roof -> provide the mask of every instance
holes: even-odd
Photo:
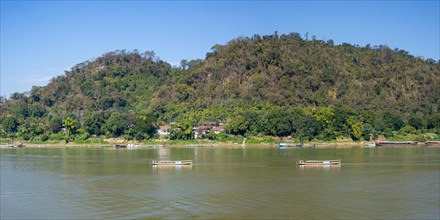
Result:
[[[162,130],[167,130],[171,128],[171,126],[169,125],[162,125],[164,126],[159,126],[159,129]]]

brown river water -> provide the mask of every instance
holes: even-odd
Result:
[[[1,149],[1,194],[0,219],[214,219],[440,219],[440,148],[414,147],[372,148],[285,149],[249,147],[245,148],[181,148],[166,147],[157,149],[120,150],[92,148],[29,148]],[[338,167],[300,167],[295,164],[299,159],[342,159],[342,165]],[[149,161],[157,159],[170,160],[193,160],[193,165],[177,167],[155,167],[149,165]]]

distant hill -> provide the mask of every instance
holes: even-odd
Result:
[[[386,46],[366,47],[358,47],[347,44],[334,46],[331,40],[326,42],[317,40],[306,41],[297,34],[293,33],[288,35],[255,36],[251,38],[238,38],[225,45],[216,45],[204,60],[189,68],[185,73],[188,77],[166,86],[174,87],[178,84],[182,89],[168,89],[159,97],[165,97],[164,101],[172,100],[176,103],[185,102],[213,105],[230,100],[261,101],[268,102],[280,106],[287,105],[314,106],[332,106],[341,107],[346,106],[361,110],[391,110],[397,112],[407,112],[415,110],[421,110],[427,113],[439,108],[440,88],[440,67],[438,63],[425,61],[414,57],[401,50],[392,50]]]
[[[290,119],[287,125],[293,128],[280,132],[266,130],[269,125],[257,125],[257,121],[271,120],[267,112],[280,110],[290,112],[286,118],[293,118],[299,108],[313,113],[314,120],[320,121],[315,110],[329,109],[331,117],[320,129],[332,135],[350,136],[350,128],[344,133],[335,128],[339,111],[347,114],[343,121],[349,128],[349,115],[355,115],[360,124],[370,124],[373,130],[382,132],[393,123],[378,122],[390,115],[402,121],[400,125],[392,127],[393,131],[401,128],[406,124],[421,130],[437,127],[429,119],[437,117],[440,106],[440,62],[417,58],[402,50],[391,49],[386,46],[361,47],[348,44],[334,45],[332,41],[306,40],[296,33],[280,36],[276,34],[266,36],[240,37],[224,45],[215,45],[203,60],[181,61],[181,67],[175,67],[155,57],[154,52],[118,51],[107,53],[96,59],[79,64],[63,75],[53,78],[47,86],[35,87],[28,93],[13,93],[9,100],[2,100],[1,115],[2,129],[10,133],[26,134],[30,136],[53,135],[58,133],[62,127],[66,128],[66,118],[73,119],[72,132],[84,135],[86,140],[89,135],[126,136],[140,139],[152,137],[153,133],[149,124],[162,124],[178,121],[177,125],[189,135],[191,124],[205,120],[227,121],[226,132],[235,134],[262,133],[269,135],[285,135],[301,133]],[[242,116],[247,124],[239,129],[231,122]],[[372,114],[377,119],[368,119]],[[308,137],[318,135],[319,131]]]

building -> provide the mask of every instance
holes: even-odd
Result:
[[[193,128],[193,130],[195,139],[205,138],[204,137],[205,135],[209,133],[213,132],[216,134],[217,134],[224,130],[223,127],[224,122],[200,122],[195,125],[197,126]]]
[[[171,126],[172,125],[162,125],[164,126],[159,126],[159,129],[157,129],[157,133],[161,136],[164,136],[169,135],[170,130]]]

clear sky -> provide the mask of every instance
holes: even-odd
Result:
[[[361,45],[388,45],[391,49],[398,48],[408,51],[411,55],[439,60],[440,42],[440,7],[439,0],[425,1],[243,1],[232,1],[107,1],[1,1],[1,95],[7,97],[14,92],[30,91],[33,85],[44,86],[55,76],[61,75],[75,65],[84,61],[98,57],[107,52],[124,49],[129,50],[138,49],[141,53],[151,49],[163,60],[176,65],[183,59],[203,59],[215,44],[224,44],[238,36],[269,35],[278,30],[278,34],[297,32],[304,36],[308,33],[320,40],[334,40],[335,44],[347,43]]]

